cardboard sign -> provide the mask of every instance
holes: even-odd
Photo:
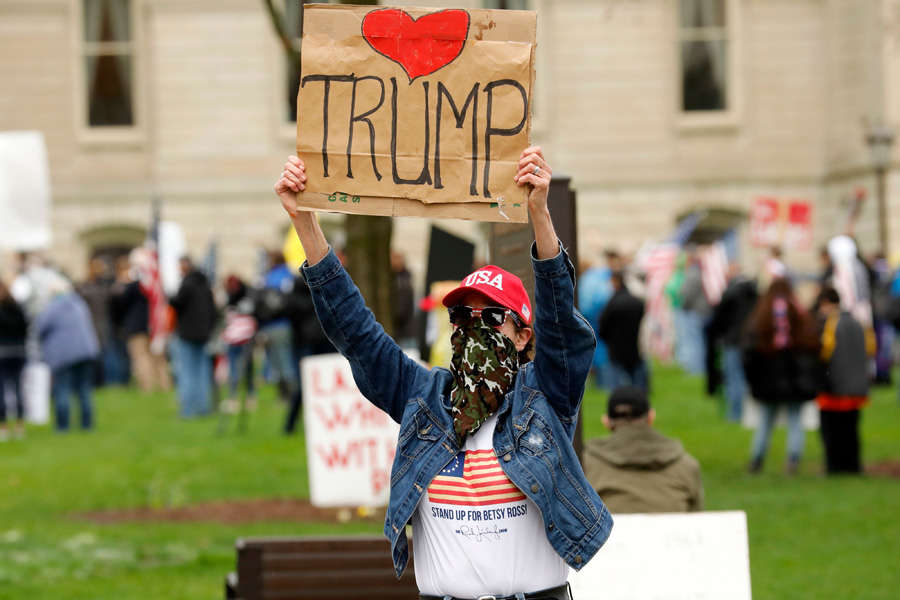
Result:
[[[779,241],[780,234],[779,227],[779,203],[777,198],[771,197],[757,197],[754,202],[751,211],[750,223],[751,231],[751,243],[758,247],[770,247],[776,245]]]
[[[513,182],[521,151],[529,145],[536,14],[530,11],[399,8],[329,5],[305,6],[298,116],[297,153],[305,162],[308,176],[307,191],[300,194],[300,204],[311,209],[393,216],[450,217],[482,220],[526,222],[527,191]]]
[[[315,506],[325,507],[342,506],[386,506],[389,496],[390,470],[395,452],[399,426],[386,414],[363,397],[354,383],[349,363],[338,353],[305,358],[301,363],[303,392],[303,403],[311,502]]]
[[[657,515],[635,514],[614,515],[614,525],[609,540],[581,571],[573,572],[570,578],[574,598],[581,600],[643,600],[655,598],[670,600],[710,600],[714,599],[751,600],[751,585],[746,516],[743,511],[728,511]]]

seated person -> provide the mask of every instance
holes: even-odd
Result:
[[[684,448],[680,442],[663,435],[654,429],[655,412],[650,406],[646,393],[641,388],[630,386],[614,389],[608,400],[607,413],[603,418],[604,425],[612,432],[608,437],[590,439],[585,446],[584,465],[587,478],[612,513],[649,513],[703,511],[704,496],[699,463]]]

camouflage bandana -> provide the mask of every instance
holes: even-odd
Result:
[[[451,395],[452,414],[458,443],[461,447],[467,434],[474,433],[498,409],[504,394],[512,388],[518,369],[518,353],[512,340],[496,329],[483,324],[480,319],[474,319],[470,324],[456,329],[451,336],[452,356],[450,369],[454,379]]]

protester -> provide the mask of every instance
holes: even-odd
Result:
[[[726,404],[726,416],[729,421],[740,422],[743,414],[743,401],[746,391],[746,381],[742,362],[741,339],[745,324],[757,301],[758,297],[756,282],[742,275],[738,264],[733,263],[729,266],[727,286],[718,305],[714,308],[708,330],[710,341],[721,344]]]
[[[801,410],[803,402],[813,399],[818,391],[815,326],[811,318],[800,306],[794,295],[791,283],[786,278],[776,278],[757,304],[748,321],[745,333],[743,360],[745,373],[753,396],[760,402],[761,416],[752,442],[750,472],[757,473],[762,469],[779,407],[787,408],[788,426],[788,453],[786,470],[790,474],[796,473],[804,450],[805,435],[801,419]]]
[[[681,297],[680,305],[682,313],[681,318],[683,322],[681,331],[682,365],[688,373],[699,375],[705,372],[706,346],[704,332],[711,310],[703,285],[702,265],[696,252],[690,252],[687,257],[680,293]]]
[[[55,280],[48,287],[51,299],[35,319],[34,325],[42,359],[52,370],[52,393],[55,409],[57,431],[63,432],[69,430],[69,399],[73,393],[78,397],[80,408],[80,425],[86,431],[94,426],[92,395],[94,362],[99,355],[100,349],[88,307],[84,301],[61,276],[57,275]]]
[[[609,387],[611,378],[609,371],[609,360],[606,346],[600,337],[598,329],[600,317],[606,305],[614,292],[611,281],[612,273],[622,270],[622,260],[618,252],[608,248],[604,253],[606,260],[606,266],[590,266],[582,271],[577,291],[578,297],[578,307],[592,326],[598,339],[597,345],[592,363],[597,387]]]
[[[110,302],[112,320],[116,327],[118,336],[126,342],[131,371],[142,391],[147,392],[156,390],[166,392],[171,389],[171,376],[164,355],[151,352],[149,329],[149,302],[141,284],[142,262],[146,260],[145,250],[138,248],[129,253],[128,268],[119,272],[116,283],[112,288]]]
[[[225,325],[222,334],[222,340],[226,346],[225,352],[228,365],[228,384],[229,394],[220,407],[224,413],[235,413],[239,410],[238,389],[242,379],[245,383],[245,407],[252,411],[257,405],[254,376],[253,354],[257,323],[253,315],[255,306],[252,295],[244,281],[234,274],[226,278],[225,287],[227,298],[224,314]]]
[[[24,423],[25,413],[24,398],[22,394],[21,379],[25,364],[25,348],[28,324],[24,310],[10,294],[4,282],[0,279],[0,442],[7,441],[11,435],[7,423],[7,408],[10,403],[8,392],[13,392],[16,422],[12,435],[18,438],[24,437],[25,432]]]
[[[894,330],[891,320],[891,291],[892,275],[886,256],[881,252],[872,257],[869,263],[870,281],[872,300],[873,322],[876,344],[876,352],[874,358],[875,367],[874,384],[890,385],[892,381],[892,371],[894,360]]]
[[[696,459],[686,452],[681,442],[663,435],[653,428],[656,415],[649,402],[646,391],[638,387],[629,386],[616,388],[609,397],[603,423],[612,433],[609,437],[589,439],[585,448],[584,462],[586,476],[612,513],[644,513],[703,511],[704,495],[700,467]]]
[[[314,303],[309,287],[302,277],[296,277],[294,281],[294,286],[288,297],[288,313],[291,323],[294,346],[294,362],[299,365],[304,358],[315,355],[335,352],[334,348],[326,336],[316,315]],[[302,376],[298,380],[298,391],[292,396],[284,427],[284,433],[290,435],[295,431],[303,399],[302,390]]]
[[[856,243],[851,237],[844,235],[833,237],[828,243],[828,251],[833,267],[832,284],[840,296],[843,308],[852,314],[863,326],[870,327],[873,323],[871,299],[871,280],[869,272],[864,262],[860,260]]]
[[[290,403],[299,392],[298,369],[294,359],[292,330],[289,316],[287,295],[293,290],[295,277],[287,265],[282,252],[274,251],[269,254],[269,269],[264,278],[263,286],[258,292],[255,302],[255,315],[259,324],[260,339],[264,347],[270,371],[283,395],[282,399]]]
[[[210,413],[210,397],[212,384],[211,361],[205,347],[210,338],[216,323],[216,310],[210,285],[205,275],[194,267],[189,257],[182,257],[179,263],[183,279],[176,295],[170,299],[170,304],[175,312],[177,319],[174,356],[176,365],[177,385],[180,404],[180,414],[184,419],[204,415]]]
[[[416,319],[414,295],[411,275],[406,266],[405,256],[397,251],[392,251],[390,258],[392,277],[393,294],[392,298],[393,332],[394,338],[402,348],[414,348],[416,344],[416,336],[415,327]]]
[[[551,171],[538,147],[522,152],[516,183],[529,188],[528,208],[536,241],[531,250],[536,283],[534,315],[521,279],[492,265],[474,272],[443,300],[455,325],[451,369],[427,369],[406,356],[375,320],[354,284],[331,251],[313,213],[297,209],[296,193],[306,187],[304,162],[291,156],[275,187],[308,255],[302,271],[309,285],[325,332],[351,364],[356,383],[365,397],[400,423],[399,443],[392,470],[390,496],[385,526],[398,576],[409,560],[405,525],[412,523],[416,554],[416,578],[422,599],[498,597],[569,599],[567,579],[570,566],[580,570],[608,538],[612,522],[607,510],[584,476],[571,442],[595,345],[591,327],[574,308],[574,269],[556,236],[546,203]],[[479,515],[490,514],[495,543],[483,544],[481,536],[455,533],[478,530],[485,522],[467,523],[465,514],[476,503]],[[473,467],[488,470],[494,477],[488,490],[470,486],[463,475]],[[538,338],[533,361],[528,359],[534,333]],[[450,520],[446,516],[462,512],[463,518]],[[453,491],[464,485],[461,497]]]
[[[875,339],[871,329],[866,329],[848,312],[841,309],[841,298],[834,288],[826,287],[818,296],[819,315],[823,321],[821,341],[821,358],[824,368],[823,388],[817,399],[820,412],[820,431],[825,452],[827,474],[861,473],[859,427],[860,411],[868,403],[869,381],[869,358],[875,354]]]
[[[610,378],[609,384],[616,387],[625,386],[636,386],[645,390],[649,389],[649,376],[647,367],[639,348],[639,333],[644,314],[644,303],[630,293],[626,287],[623,272],[614,272],[610,278],[614,292],[601,315],[597,329],[600,338],[607,346],[610,364],[609,374]]]
[[[95,382],[102,385],[109,383],[125,383],[123,366],[119,360],[113,345],[113,328],[110,309],[111,291],[113,280],[109,272],[109,265],[105,260],[99,257],[94,257],[89,261],[87,279],[77,286],[77,291],[85,301],[89,308],[97,337],[100,344],[101,356],[98,364],[100,368],[95,370]]]
[[[820,270],[817,279],[819,286],[823,288],[826,286],[831,285],[833,274],[833,267],[827,246],[822,246],[819,250],[819,258]]]

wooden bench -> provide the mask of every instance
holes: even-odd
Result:
[[[239,539],[236,544],[237,556],[237,572],[228,575],[225,586],[227,599],[252,600],[290,600],[334,598],[344,600],[418,600],[418,593],[411,559],[402,577],[399,581],[395,575],[388,541],[380,536],[332,536],[328,537],[268,537]]]

